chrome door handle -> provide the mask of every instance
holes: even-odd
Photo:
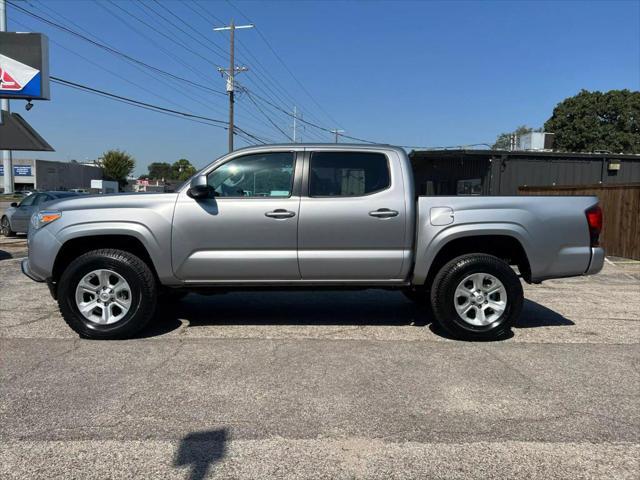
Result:
[[[295,216],[295,212],[290,211],[283,209],[278,209],[268,212],[265,213],[265,216],[270,218],[281,219],[290,218]]]
[[[369,215],[373,217],[380,218],[389,218],[394,217],[399,215],[399,212],[397,211],[385,208],[380,208],[380,209],[373,211],[369,212]]]

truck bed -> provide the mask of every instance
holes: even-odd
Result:
[[[417,284],[425,280],[429,267],[440,248],[452,240],[472,236],[484,235],[513,237],[520,242],[529,260],[530,281],[537,282],[550,278],[574,276],[588,273],[592,265],[601,264],[604,253],[601,249],[592,247],[585,211],[598,203],[598,198],[592,196],[418,196],[417,201],[416,252],[414,280]]]

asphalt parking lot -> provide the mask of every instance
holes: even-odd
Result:
[[[64,324],[45,285],[32,282],[20,273],[18,258],[25,254],[24,239],[0,241],[0,478],[377,478],[637,478],[640,467],[640,263],[608,261],[602,274],[525,287],[527,302],[513,337],[500,342],[472,343],[449,340],[431,325],[429,315],[406,300],[400,293],[370,290],[359,292],[232,293],[208,297],[190,295],[180,303],[160,311],[154,323],[138,340],[116,342],[80,341]]]

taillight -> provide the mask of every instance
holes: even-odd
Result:
[[[589,228],[590,236],[591,246],[598,246],[599,242],[599,236],[601,232],[603,224],[603,215],[602,210],[599,205],[595,205],[589,208],[585,212]]]

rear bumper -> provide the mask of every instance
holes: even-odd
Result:
[[[591,257],[590,262],[588,268],[585,273],[585,275],[590,275],[595,274],[601,271],[603,267],[605,255],[604,249],[599,247],[591,247]]]

